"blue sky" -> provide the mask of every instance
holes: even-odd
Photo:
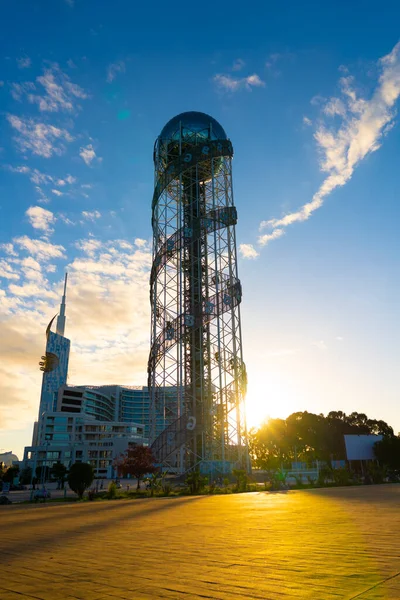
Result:
[[[150,212],[153,183],[152,149],[156,137],[168,119],[185,110],[205,111],[220,121],[234,145],[234,192],[239,215],[240,273],[244,291],[242,310],[245,357],[249,374],[248,416],[251,426],[267,415],[284,417],[296,410],[365,412],[371,417],[384,419],[399,431],[398,377],[400,325],[399,308],[399,131],[396,114],[400,89],[399,7],[393,2],[382,2],[378,12],[359,2],[328,5],[319,2],[253,3],[249,6],[207,2],[197,5],[182,2],[141,5],[127,1],[99,2],[92,0],[26,1],[1,5],[0,47],[0,447],[19,453],[29,441],[39,402],[40,376],[37,363],[44,349],[44,327],[58,309],[65,269],[70,273],[66,331],[72,342],[70,381],[78,384],[120,383],[145,385],[149,335],[148,276],[151,260]]]

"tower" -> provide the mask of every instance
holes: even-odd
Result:
[[[150,297],[152,312],[151,346],[148,367],[148,384],[150,392],[150,440],[157,462],[178,472],[198,469],[205,473],[219,474],[228,473],[234,467],[249,468],[244,400],[247,380],[242,351],[240,308],[242,293],[237,267],[235,228],[237,212],[233,202],[231,164],[233,148],[222,127],[215,119],[201,112],[186,112],[175,117],[166,124],[156,142],[154,150],[155,186],[152,205],[153,261],[150,279]]]
[[[57,315],[52,318],[46,330],[46,352],[39,363],[40,369],[43,373],[42,385],[39,412],[39,425],[40,425],[41,415],[46,412],[51,412],[55,409],[57,398],[58,389],[67,382],[69,356],[70,348],[70,340],[64,337],[65,327],[65,321],[67,274],[65,274],[64,290],[60,307],[60,312],[57,319],[56,329],[56,333],[51,331],[52,324]],[[39,427],[39,438],[40,436],[40,426]],[[37,443],[40,443],[40,438]]]

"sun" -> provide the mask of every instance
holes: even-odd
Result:
[[[298,410],[301,403],[298,396],[288,380],[275,373],[266,373],[262,379],[249,378],[248,389],[246,399],[246,408],[247,428],[258,427],[269,418],[285,418],[290,414]]]

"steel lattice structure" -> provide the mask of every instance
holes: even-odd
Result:
[[[152,309],[151,347],[148,365],[148,383],[150,391],[150,443],[157,461],[165,467],[182,472],[197,468],[204,472],[227,473],[233,467],[249,468],[244,400],[247,382],[246,370],[242,355],[240,308],[242,291],[237,272],[235,228],[238,214],[233,203],[231,163],[233,148],[222,127],[211,117],[202,113],[190,112],[179,115],[167,123],[156,142],[154,151],[155,187],[152,206],[153,256],[150,284],[150,298]]]

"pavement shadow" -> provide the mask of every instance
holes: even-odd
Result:
[[[194,503],[202,500],[207,496],[197,496],[180,499],[175,503],[173,498],[155,499],[151,502],[135,501],[131,503],[117,501],[113,503],[108,501],[106,507],[100,505],[97,509],[96,503],[91,504],[90,517],[96,512],[100,517],[106,511],[108,519],[97,520],[89,524],[78,525],[73,529],[67,531],[57,532],[42,536],[40,534],[31,535],[25,524],[25,536],[23,540],[13,544],[12,539],[6,539],[4,544],[0,542],[0,552],[3,564],[9,564],[15,560],[19,560],[23,554],[32,554],[45,548],[49,549],[53,546],[62,544],[81,535],[98,531],[100,527],[102,532],[107,529],[112,528],[120,521],[135,520],[156,513],[167,511],[173,508],[178,508],[185,504]],[[78,516],[73,510],[63,522],[75,524]],[[129,512],[129,507],[136,507],[139,502],[141,503],[143,510]],[[48,513],[47,519],[56,518],[56,516]],[[2,522],[2,532],[6,533]],[[87,511],[89,505],[85,505]],[[143,507],[146,502],[147,507]]]

